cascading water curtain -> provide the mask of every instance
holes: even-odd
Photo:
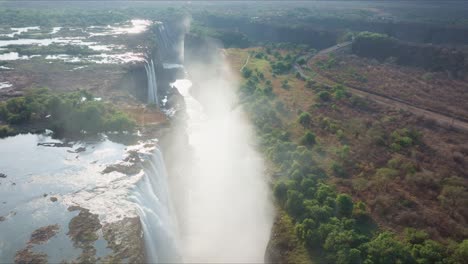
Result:
[[[145,68],[147,76],[148,96],[148,103],[151,104],[155,104],[159,106],[158,96],[158,92],[156,74],[153,60],[151,59],[149,62],[145,60]]]
[[[145,174],[135,188],[131,198],[136,204],[140,217],[143,229],[146,249],[146,255],[148,263],[172,263],[181,262],[181,258],[179,252],[177,244],[177,221],[173,210],[168,187],[167,174],[162,154],[160,150],[156,149],[154,153],[148,157],[144,169]]]

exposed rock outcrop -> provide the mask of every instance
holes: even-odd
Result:
[[[60,229],[59,225],[55,224],[36,229],[31,235],[31,237],[27,244],[26,248],[19,250],[16,254],[15,259],[15,263],[20,264],[40,264],[47,263],[47,254],[35,252],[32,249],[35,244],[42,244],[46,242],[51,238],[56,235],[59,229]]]
[[[135,217],[133,218],[124,218],[123,220],[113,223],[104,225],[103,229],[103,235],[108,243],[108,247],[112,249],[114,253],[103,260],[103,261],[112,263],[119,262],[123,260],[128,260],[128,263],[144,263],[146,260],[143,241],[143,232],[139,217]]]
[[[56,225],[51,225],[39,228],[34,231],[33,232],[30,239],[29,243],[35,244],[39,244],[44,243],[54,236],[58,231],[60,229],[59,225],[55,224]]]
[[[110,263],[119,263],[123,262],[134,263],[144,263],[146,259],[145,255],[142,224],[139,217],[128,217],[116,222],[101,224],[98,215],[90,213],[89,210],[76,206],[71,206],[68,211],[73,211],[80,210],[79,214],[72,219],[69,224],[69,230],[68,235],[74,243],[74,246],[83,250],[82,254],[78,258],[78,262],[91,263],[99,262]],[[94,243],[99,239],[105,239],[107,243],[107,248],[111,250],[107,255],[100,257],[97,256],[97,250]]]
[[[43,253],[37,253],[32,251],[32,246],[29,246],[17,252],[14,260],[16,264],[46,264],[47,262],[47,255]]]

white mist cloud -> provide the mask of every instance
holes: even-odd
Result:
[[[263,262],[273,220],[273,209],[269,193],[268,180],[264,173],[264,162],[261,155],[254,149],[255,135],[241,107],[237,106],[236,97],[237,84],[228,65],[223,58],[214,60],[203,58],[196,62],[193,58],[188,69],[195,86],[190,89],[187,81],[175,83],[185,100],[188,115],[187,126],[179,129],[187,129],[192,157],[189,163],[182,166],[189,166],[184,175],[179,175],[176,183],[184,186],[174,186],[174,190],[178,190],[176,204],[181,232],[181,251],[185,262],[214,262],[223,263],[230,262],[259,263]]]

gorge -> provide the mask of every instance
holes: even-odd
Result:
[[[328,264],[391,263],[465,263],[468,258],[468,87],[467,4],[459,1],[202,1],[24,1],[0,0],[0,263],[324,263]]]
[[[16,241],[0,247],[1,261],[21,263],[36,258],[41,262],[70,260],[99,262],[104,261],[145,261],[155,263],[239,261],[244,262],[262,262],[269,236],[273,215],[262,156],[253,148],[255,137],[241,108],[236,101],[236,81],[216,43],[209,58],[196,56],[197,52],[190,48],[188,67],[184,67],[184,36],[187,24],[166,26],[163,22],[144,22],[152,28],[142,33],[149,44],[143,57],[129,66],[128,78],[118,85],[127,90],[156,111],[165,112],[170,121],[167,130],[147,125],[143,128],[143,138],[128,135],[130,141],[126,143],[125,134],[82,138],[71,141],[53,139],[51,130],[41,135],[18,135],[0,141],[0,148],[7,152],[20,141],[26,149],[37,143],[37,148],[27,150],[32,155],[45,157],[36,162],[45,162],[48,152],[54,153],[65,169],[57,168],[50,180],[61,178],[60,183],[64,184],[65,175],[70,188],[64,191],[58,183],[54,188],[43,175],[39,184],[28,175],[49,174],[49,169],[31,168],[30,172],[15,171],[16,164],[5,159],[1,169],[13,183],[0,185],[4,192],[34,188],[40,190],[27,200],[8,201],[9,206],[1,209],[2,223],[0,227],[2,240]],[[19,237],[9,231],[17,228],[13,219],[29,212],[26,208],[31,207],[43,217],[40,226],[57,225],[57,231],[50,233],[45,241],[35,242],[32,237],[39,231],[36,220],[29,225],[31,237],[28,242],[28,232]],[[84,182],[80,173],[88,173],[92,166],[93,173]],[[51,205],[55,208],[57,217],[48,219]],[[30,163],[33,156],[27,156],[24,161]],[[24,174],[24,180],[16,178],[18,174]],[[99,145],[107,145],[101,152]],[[104,154],[114,157],[109,160]]]

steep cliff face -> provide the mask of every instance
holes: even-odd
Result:
[[[385,60],[389,59],[394,61],[399,64],[404,65],[419,67],[432,71],[447,71],[457,78],[464,78],[468,69],[468,57],[466,53],[456,49],[431,45],[426,45],[399,41],[384,35],[368,33],[364,33],[359,35],[352,44],[352,52],[360,56],[374,58],[380,60]]]
[[[147,95],[147,88],[146,90],[147,82],[147,76],[143,62],[137,64],[129,65],[126,69],[125,73],[116,85],[118,86],[117,88],[126,90],[137,99],[140,101],[146,101]]]
[[[247,17],[224,17],[211,15],[204,17],[197,17],[197,19],[209,27],[243,33],[250,39],[256,41],[287,42],[299,44],[306,44],[317,49],[323,49],[334,45],[341,36],[350,31],[358,32],[367,31],[385,34],[406,41],[421,43],[463,45],[468,44],[468,29],[462,27],[438,25],[397,21],[375,21],[342,19],[337,17],[327,18],[318,18],[312,17],[305,19],[298,19],[297,21],[293,18],[283,19],[285,18],[265,19],[263,21]],[[295,21],[292,25],[290,21]]]
[[[322,30],[309,27],[292,27],[268,24],[266,23],[249,23],[241,26],[240,30],[244,32],[248,36],[254,40],[259,41],[284,42],[289,42],[297,44],[306,44],[317,49],[323,49],[335,45],[337,42],[338,37],[340,33],[334,30]]]
[[[318,27],[310,26],[306,26],[294,27],[283,24],[277,22],[273,23],[253,20],[242,18],[228,18],[216,16],[209,16],[196,18],[207,26],[220,30],[225,35],[232,35],[236,33],[244,34],[250,40],[264,42],[288,42],[298,44],[306,44],[317,49],[323,49],[335,45],[341,32],[337,30],[324,30]],[[241,42],[239,46],[241,46],[246,43]]]
[[[161,106],[162,100],[171,92],[170,83],[183,76],[184,72],[182,65],[183,61],[183,41],[185,32],[182,27],[175,23],[169,23],[156,22],[145,34],[144,40],[139,44],[144,46],[145,60],[134,64],[126,65],[124,68],[122,78],[112,85],[118,89],[122,89],[127,91],[140,101],[146,103],[153,104]]]
[[[370,31],[385,34],[402,40],[422,43],[445,44],[468,44],[468,29],[459,27],[438,25],[419,23],[384,21],[347,20],[334,18],[318,18],[316,19],[310,19],[307,21],[312,26],[319,27],[325,30],[340,30],[363,31]]]
[[[150,46],[148,50],[148,60],[153,60],[157,86],[157,96],[160,101],[171,93],[170,83],[183,76],[184,72],[182,65],[184,58],[184,45],[183,47],[185,33],[185,29],[182,23],[169,21],[167,22],[158,22],[152,27],[149,33],[151,36]]]

